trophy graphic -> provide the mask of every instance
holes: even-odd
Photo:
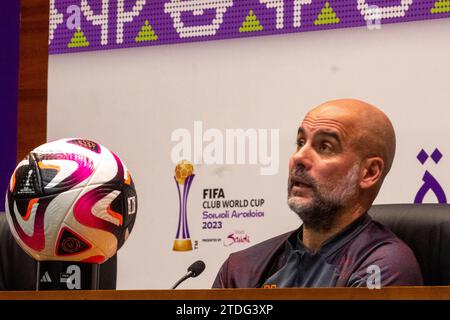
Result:
[[[188,228],[187,215],[187,200],[190,188],[195,175],[193,173],[194,167],[189,161],[183,160],[176,165],[174,178],[176,183],[178,192],[179,200],[179,215],[178,226],[175,241],[174,239],[173,250],[176,251],[188,251],[192,250],[192,245]],[[180,188],[184,191],[182,193]]]

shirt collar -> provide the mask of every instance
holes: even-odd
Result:
[[[362,216],[358,218],[339,232],[328,239],[323,243],[321,247],[316,253],[312,253],[310,249],[305,246],[302,240],[303,226],[302,226],[288,238],[286,245],[289,250],[295,251],[301,254],[306,254],[313,255],[317,254],[327,256],[335,252],[351,240],[364,229],[365,226],[373,220],[370,217],[366,211]]]

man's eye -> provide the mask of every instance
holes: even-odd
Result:
[[[331,152],[333,149],[331,144],[327,143],[321,143],[319,147],[319,150],[322,152]]]
[[[297,140],[297,147],[299,147],[299,148],[305,145],[305,140],[304,139],[301,139]]]

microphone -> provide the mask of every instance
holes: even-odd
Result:
[[[187,279],[192,277],[196,277],[202,273],[206,267],[204,262],[200,260],[198,260],[189,266],[187,270],[188,272],[171,287],[171,289],[175,289],[177,286]]]

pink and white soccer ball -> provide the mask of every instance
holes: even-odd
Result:
[[[52,260],[67,261],[77,261],[91,263],[102,263],[114,255],[127,239],[134,225],[137,209],[137,197],[134,185],[129,172],[119,157],[102,145],[86,139],[71,138],[54,141],[40,146],[33,150],[17,166],[11,178],[6,195],[6,216],[11,230],[18,244],[33,258],[40,261]]]

